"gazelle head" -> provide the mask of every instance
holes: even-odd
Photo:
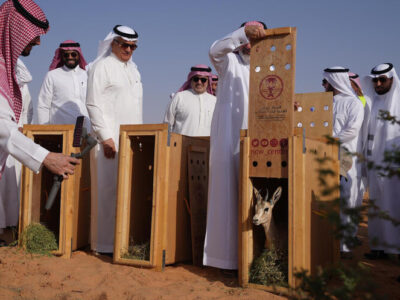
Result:
[[[257,201],[255,207],[255,213],[253,219],[253,224],[258,225],[264,224],[266,223],[270,223],[272,218],[272,212],[275,205],[280,198],[282,193],[282,188],[279,186],[274,193],[272,197],[273,198],[268,199],[268,189],[264,200],[258,190],[255,188],[253,188]]]

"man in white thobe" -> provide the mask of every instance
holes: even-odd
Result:
[[[265,26],[259,22],[247,22],[242,27],[220,40],[214,42],[210,49],[209,54],[212,63],[218,73],[219,79],[217,99],[211,126],[210,149],[210,166],[206,233],[204,249],[203,264],[223,269],[236,270],[238,265],[237,251],[238,247],[238,227],[237,223],[238,217],[239,170],[240,130],[247,129],[249,85],[250,51],[250,40],[262,39],[265,35]]]
[[[14,159],[14,157],[10,155],[7,159],[0,182],[0,206],[3,206],[0,209],[4,211],[4,217],[0,219],[0,229],[17,226],[19,215],[19,203],[21,167],[22,167],[20,162]],[[22,109],[18,125],[21,131],[24,124],[28,124],[32,121],[33,109],[29,89],[27,84],[32,80],[32,76],[21,59],[18,58],[16,69],[16,77],[22,96]]]
[[[174,96],[169,105],[165,114],[164,122],[169,124],[171,131],[180,134],[190,136],[209,136],[210,134],[212,117],[216,102],[216,97],[212,95],[211,84],[211,68],[205,65],[196,65],[191,68],[191,71],[188,75],[187,80]]]
[[[133,52],[137,46],[138,35],[131,27],[116,25],[100,45],[97,58],[90,67],[88,76],[87,107],[94,132],[100,142],[91,153],[91,180],[92,194],[91,243],[92,249],[99,253],[112,253],[114,242],[115,210],[117,189],[119,128],[121,124],[142,124],[142,88],[141,77],[136,65],[131,59]]]
[[[333,92],[333,137],[338,138],[341,143],[341,147],[352,153],[356,152],[364,117],[364,108],[351,86],[350,79],[348,73],[349,70],[342,67],[332,67],[324,70],[323,77],[323,86],[327,92]],[[345,207],[352,208],[361,206],[359,195],[359,180],[361,176],[361,165],[357,161],[357,157],[353,155],[351,168],[347,172],[347,176],[342,176],[340,182],[341,197],[345,202]],[[349,215],[341,213],[341,221],[350,227],[349,232],[344,232],[354,238],[357,231],[357,224],[353,224]],[[342,240],[341,245],[342,257],[351,258],[351,247],[354,245],[348,245]]]
[[[400,143],[400,125],[396,124],[392,124],[388,121],[380,119],[379,114],[380,110],[386,111],[399,120],[400,112],[400,82],[394,67],[391,63],[384,63],[373,68],[370,75],[363,78],[363,83],[364,91],[372,100],[371,116],[369,121],[367,155],[367,159],[380,166],[388,166],[383,161],[385,151],[399,151]],[[386,172],[373,169],[368,170],[369,194],[370,199],[374,200],[379,209],[398,221],[400,220],[400,203],[399,199],[400,191],[400,179],[396,176],[390,177],[380,175]],[[371,252],[364,255],[371,259],[385,258],[389,254],[400,254],[400,226],[395,226],[389,221],[378,218],[369,218],[368,223],[368,233]],[[400,168],[398,162],[389,164],[392,169]]]
[[[86,107],[87,74],[85,69],[87,65],[82,53],[79,43],[72,40],[68,40],[61,43],[56,51],[48,72],[45,77],[39,93],[37,108],[38,124],[75,124],[77,116],[85,116],[85,127],[89,128],[88,115]]]
[[[38,172],[43,165],[47,167],[52,173],[68,178],[68,174],[73,174],[75,168],[73,164],[80,164],[77,159],[58,153],[53,153],[36,144],[30,139],[24,136],[18,129],[18,123],[21,115],[22,107],[22,95],[15,75],[16,71],[17,60],[20,55],[28,56],[33,46],[40,44],[40,36],[47,32],[49,25],[45,15],[37,4],[30,0],[21,0],[19,1],[6,1],[0,7],[0,46],[0,180],[9,154],[32,170]],[[0,222],[6,219],[4,210],[0,206]]]

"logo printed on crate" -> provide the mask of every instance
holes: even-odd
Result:
[[[260,93],[265,99],[269,100],[273,100],[279,97],[281,94],[283,90],[284,85],[282,80],[279,76],[275,75],[267,75],[261,82],[259,88]]]
[[[261,142],[261,146],[263,147],[267,147],[269,143],[268,139],[262,139]]]
[[[281,148],[284,148],[288,146],[288,139],[284,138],[283,137],[280,141],[280,144]]]
[[[258,139],[253,139],[251,143],[253,147],[258,147],[260,142],[259,141]]]
[[[271,139],[270,142],[271,147],[275,147],[278,146],[278,140],[274,138],[275,139]]]

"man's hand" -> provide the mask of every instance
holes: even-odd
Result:
[[[54,174],[58,175],[62,175],[65,179],[67,179],[69,174],[73,175],[74,173],[75,165],[79,164],[79,160],[75,158],[59,153],[50,152],[46,157],[43,162],[43,164],[48,170]]]
[[[104,156],[107,158],[112,159],[114,158],[116,153],[116,149],[115,144],[112,138],[110,138],[100,143],[103,145],[104,152]]]
[[[245,33],[247,37],[250,41],[255,41],[266,37],[266,34],[264,29],[263,28],[263,27],[256,25],[247,25],[249,26],[245,26]]]

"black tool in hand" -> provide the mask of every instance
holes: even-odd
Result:
[[[78,153],[72,153],[70,157],[81,159],[97,144],[97,140],[88,134],[86,129],[83,125],[84,121],[84,116],[78,116],[76,122],[74,132],[73,147],[80,147],[85,139],[86,145],[82,152]],[[49,194],[45,207],[46,210],[50,210],[55,200],[57,194],[61,186],[61,182],[63,181],[63,175],[55,175],[52,187]]]

